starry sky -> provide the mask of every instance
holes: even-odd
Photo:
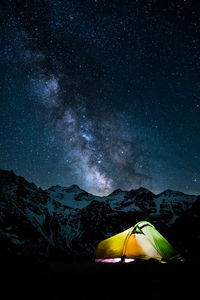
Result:
[[[186,0],[56,0],[9,0],[2,0],[0,6],[0,168],[10,170],[43,188],[58,184],[64,186],[76,184],[85,190],[96,195],[107,195],[117,188],[125,190],[135,189],[142,186],[156,193],[171,189],[196,194],[200,192],[200,1]]]

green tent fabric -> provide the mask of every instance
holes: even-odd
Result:
[[[142,221],[124,231],[100,242],[96,248],[95,255],[96,261],[103,259],[123,258],[124,257],[132,259],[139,259],[148,260],[153,258],[159,261],[171,261],[176,258],[181,258],[181,256],[170,244],[155,228],[152,224],[146,221]]]

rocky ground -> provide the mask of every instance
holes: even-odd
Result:
[[[75,263],[72,264],[53,262],[42,264],[7,264],[0,268],[1,280],[1,291],[2,299],[52,299],[56,300],[61,299],[124,299],[130,298],[135,299],[180,299],[184,296],[184,299],[198,299],[199,287],[199,261],[174,264],[164,264],[149,262],[144,263],[122,264],[105,264],[89,262]]]

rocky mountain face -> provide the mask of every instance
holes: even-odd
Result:
[[[132,226],[137,222],[143,220],[148,220],[163,234],[167,234],[171,232],[171,238],[179,245],[172,233],[176,232],[183,237],[182,227],[181,223],[187,223],[188,218],[193,222],[199,224],[200,208],[200,199],[194,195],[187,195],[177,191],[167,190],[157,195],[144,188],[127,191],[117,190],[105,197],[94,196],[81,189],[76,184],[69,187],[54,186],[46,190],[39,188],[33,183],[26,181],[23,177],[17,176],[11,171],[0,170],[0,234],[1,240],[0,255],[15,255],[31,257],[55,257],[75,259],[93,258],[94,251],[99,241],[103,239],[118,233]],[[198,218],[194,215],[197,211]]]
[[[175,221],[169,229],[168,234],[170,238],[173,243],[176,243],[178,249],[187,256],[191,258],[195,259],[199,257],[200,249],[200,196],[198,196],[198,197],[194,204],[179,217]]]

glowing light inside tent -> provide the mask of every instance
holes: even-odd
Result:
[[[129,258],[125,258],[125,263],[130,263],[134,261],[135,261],[135,259]]]
[[[110,258],[106,259],[97,259],[94,261],[98,262],[111,263],[117,263],[121,261],[121,258]]]
[[[95,262],[112,263],[117,263],[121,262],[121,258],[108,258],[106,259],[95,259]],[[128,258],[124,258],[126,259],[122,262],[125,263],[130,263],[136,260],[131,258],[130,259]]]

